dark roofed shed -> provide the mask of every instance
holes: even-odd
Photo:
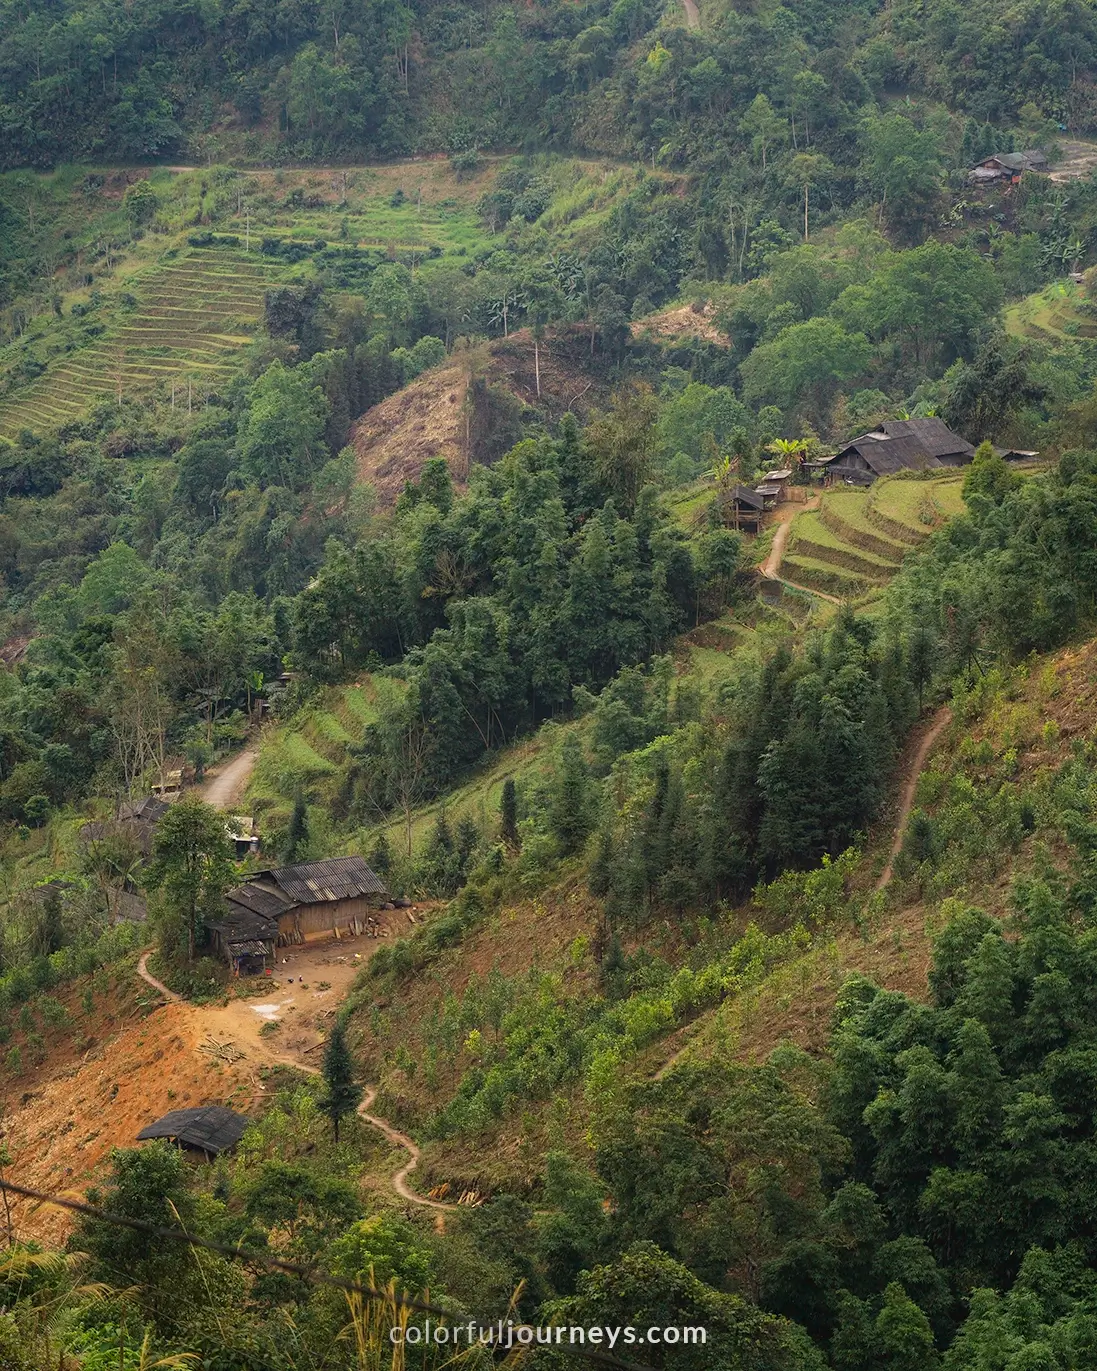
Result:
[[[208,1157],[217,1155],[235,1146],[241,1139],[248,1125],[248,1119],[223,1106],[210,1105],[201,1107],[171,1111],[160,1119],[142,1129],[137,1136],[138,1140],[166,1139],[174,1141],[177,1145],[204,1152]]]

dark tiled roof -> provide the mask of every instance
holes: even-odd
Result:
[[[292,904],[306,904],[336,901],[366,895],[387,895],[384,884],[359,855],[285,867],[258,873],[264,886],[271,881]]]
[[[879,439],[865,437],[854,441],[842,448],[838,455],[839,462],[851,452],[855,452],[861,457],[876,476],[884,476],[903,470],[920,470],[939,467],[940,462],[930,454],[913,434]]]
[[[210,923],[209,927],[218,934],[223,944],[230,944],[260,940],[266,942],[276,941],[278,934],[277,918],[264,916],[250,911],[232,902],[227,897],[224,912],[220,920]]]
[[[257,878],[251,878],[244,884],[227,891],[226,900],[248,912],[269,919],[276,919],[281,914],[292,908],[295,902],[282,893],[277,887],[272,889],[266,882],[262,882]]]
[[[1028,151],[997,154],[986,160],[996,162],[1014,173],[1048,166],[1046,154],[1038,150],[1028,150]]]
[[[974,446],[951,430],[940,418],[932,417],[898,421],[888,421],[881,426],[890,438],[913,436],[934,457],[959,454],[970,455],[974,453]]]
[[[145,1128],[137,1136],[138,1140],[169,1138],[180,1144],[216,1154],[236,1146],[249,1124],[246,1118],[225,1107],[216,1105],[172,1111]]]
[[[118,817],[123,820],[142,820],[155,825],[168,811],[170,807],[167,803],[153,796],[148,796],[138,801],[127,802],[120,807]]]

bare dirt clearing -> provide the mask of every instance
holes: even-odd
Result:
[[[1049,175],[1051,181],[1060,183],[1085,178],[1097,167],[1097,143],[1074,140],[1064,140],[1059,143],[1061,158]]]
[[[89,1030],[111,1035],[88,1038],[85,1051],[73,1031],[50,1054],[51,1076],[37,1085],[33,1074],[13,1084],[2,1102],[2,1138],[12,1156],[12,1176],[41,1190],[78,1193],[104,1176],[112,1148],[133,1146],[141,1128],[172,1109],[222,1103],[246,1114],[258,1112],[270,1092],[264,1073],[276,1064],[316,1071],[324,1036],[357,973],[384,940],[354,938],[286,950],[279,958],[278,974],[253,987],[262,994],[230,999],[227,1005],[197,1006],[175,1000],[149,1010],[152,989],[146,990],[129,971],[130,989],[114,992]],[[15,1228],[21,1237],[60,1242],[71,1228],[71,1215],[22,1201],[14,1209]],[[416,1159],[415,1147],[383,1122],[365,1116]],[[263,1025],[274,1022],[280,1027],[263,1035]],[[410,1167],[404,1165],[398,1175],[402,1181]]]

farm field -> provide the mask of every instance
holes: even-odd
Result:
[[[502,242],[477,208],[508,159],[484,158],[476,168],[458,175],[446,159],[413,160],[376,167],[257,171],[217,168],[146,172],[68,167],[52,175],[13,172],[4,178],[35,223],[42,248],[56,264],[52,277],[31,282],[28,295],[0,314],[0,437],[16,438],[23,429],[38,433],[81,417],[97,401],[156,394],[168,402],[175,381],[177,402],[188,403],[224,384],[241,362],[241,349],[254,337],[262,315],[264,291],[275,282],[325,278],[332,287],[362,293],[377,262],[395,259],[422,276],[490,252]],[[591,234],[635,181],[637,170],[606,163],[546,157],[538,172],[547,205],[538,222],[561,245]],[[155,202],[154,219],[142,230],[129,221],[124,206],[134,185],[146,180]]]
[[[1097,339],[1097,318],[1084,312],[1085,288],[1069,280],[1052,282],[1043,290],[1007,307],[1004,316],[1007,331],[1021,337],[1040,338],[1062,342],[1074,339]]]
[[[780,572],[789,582],[844,599],[858,599],[885,586],[899,568],[903,558],[945,520],[963,512],[962,473],[950,471],[931,480],[885,479],[865,490],[838,488],[823,492],[820,508],[800,513],[792,524],[787,552]]]
[[[160,387],[166,397],[175,382],[178,404],[185,405],[230,379],[241,348],[250,342],[262,314],[264,291],[279,278],[279,267],[253,254],[195,248],[173,260],[148,268],[128,279],[128,293],[134,305],[113,311],[113,320],[95,340],[57,358],[39,378],[0,404],[0,436],[15,438],[22,429],[34,431],[76,419],[95,401],[107,397],[119,400]]]

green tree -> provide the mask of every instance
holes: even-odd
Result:
[[[517,821],[517,793],[514,778],[507,778],[503,784],[500,802],[500,835],[509,848],[516,848],[519,844]]]
[[[562,745],[558,758],[553,783],[549,808],[549,821],[564,856],[571,855],[580,850],[591,830],[591,820],[589,790],[589,773],[579,740],[570,733]]]
[[[988,440],[984,440],[976,450],[972,462],[965,475],[962,490],[965,501],[980,496],[996,505],[1001,504],[1019,483],[1015,474],[1011,472],[1005,460]]]
[[[165,1142],[159,1140],[135,1149],[116,1149],[111,1153],[109,1178],[103,1186],[88,1189],[88,1203],[110,1214],[175,1231],[195,1232],[197,1225],[197,1207],[188,1185],[188,1170],[181,1151]],[[79,1248],[92,1257],[97,1275],[114,1285],[120,1274],[144,1290],[144,1297],[156,1313],[165,1314],[176,1297],[176,1290],[194,1260],[184,1243],[167,1242],[154,1235],[92,1218],[81,1219],[77,1232]]]
[[[744,394],[748,400],[775,404],[784,410],[801,412],[819,427],[825,427],[830,407],[840,386],[864,372],[872,354],[868,339],[861,333],[849,333],[837,320],[819,317],[786,328],[771,341],[759,345],[741,364]]]
[[[873,190],[880,198],[880,214],[908,234],[920,231],[934,212],[941,193],[943,171],[939,137],[931,128],[919,130],[911,120],[898,113],[867,117],[862,126],[863,174]]]
[[[307,805],[302,787],[298,786],[296,790],[283,855],[283,862],[288,865],[298,861],[308,844],[309,836]]]
[[[328,403],[319,387],[312,384],[303,371],[288,368],[280,361],[274,361],[251,387],[247,413],[240,430],[239,451],[241,467],[248,476],[262,486],[279,485],[298,491],[330,455],[322,438],[329,415]]]
[[[196,797],[186,797],[170,807],[157,826],[153,843],[153,858],[145,877],[147,886],[161,891],[170,919],[184,928],[188,961],[193,961],[196,948],[203,940],[206,921],[216,916],[221,900],[233,877],[232,849],[224,816]]]
[[[630,515],[635,509],[641,489],[650,477],[655,449],[656,435],[655,423],[659,413],[659,404],[650,387],[638,382],[615,392],[610,412],[594,416],[585,433],[585,440],[592,454],[599,479],[619,504],[621,510]]]
[[[776,112],[766,95],[759,93],[743,113],[740,125],[741,132],[750,143],[752,153],[761,160],[763,172],[767,169],[769,155],[785,141],[787,134],[787,124]]]
[[[875,1340],[877,1352],[884,1365],[897,1371],[933,1371],[939,1363],[929,1322],[922,1310],[911,1300],[899,1283],[888,1284],[884,1297],[884,1302],[875,1322]]]
[[[338,1144],[340,1121],[355,1112],[363,1097],[364,1089],[354,1079],[354,1066],[346,1038],[346,1027],[342,1018],[337,1018],[332,1027],[325,1049],[322,1066],[322,1071],[326,1092],[319,1106],[331,1119],[336,1143]]]

